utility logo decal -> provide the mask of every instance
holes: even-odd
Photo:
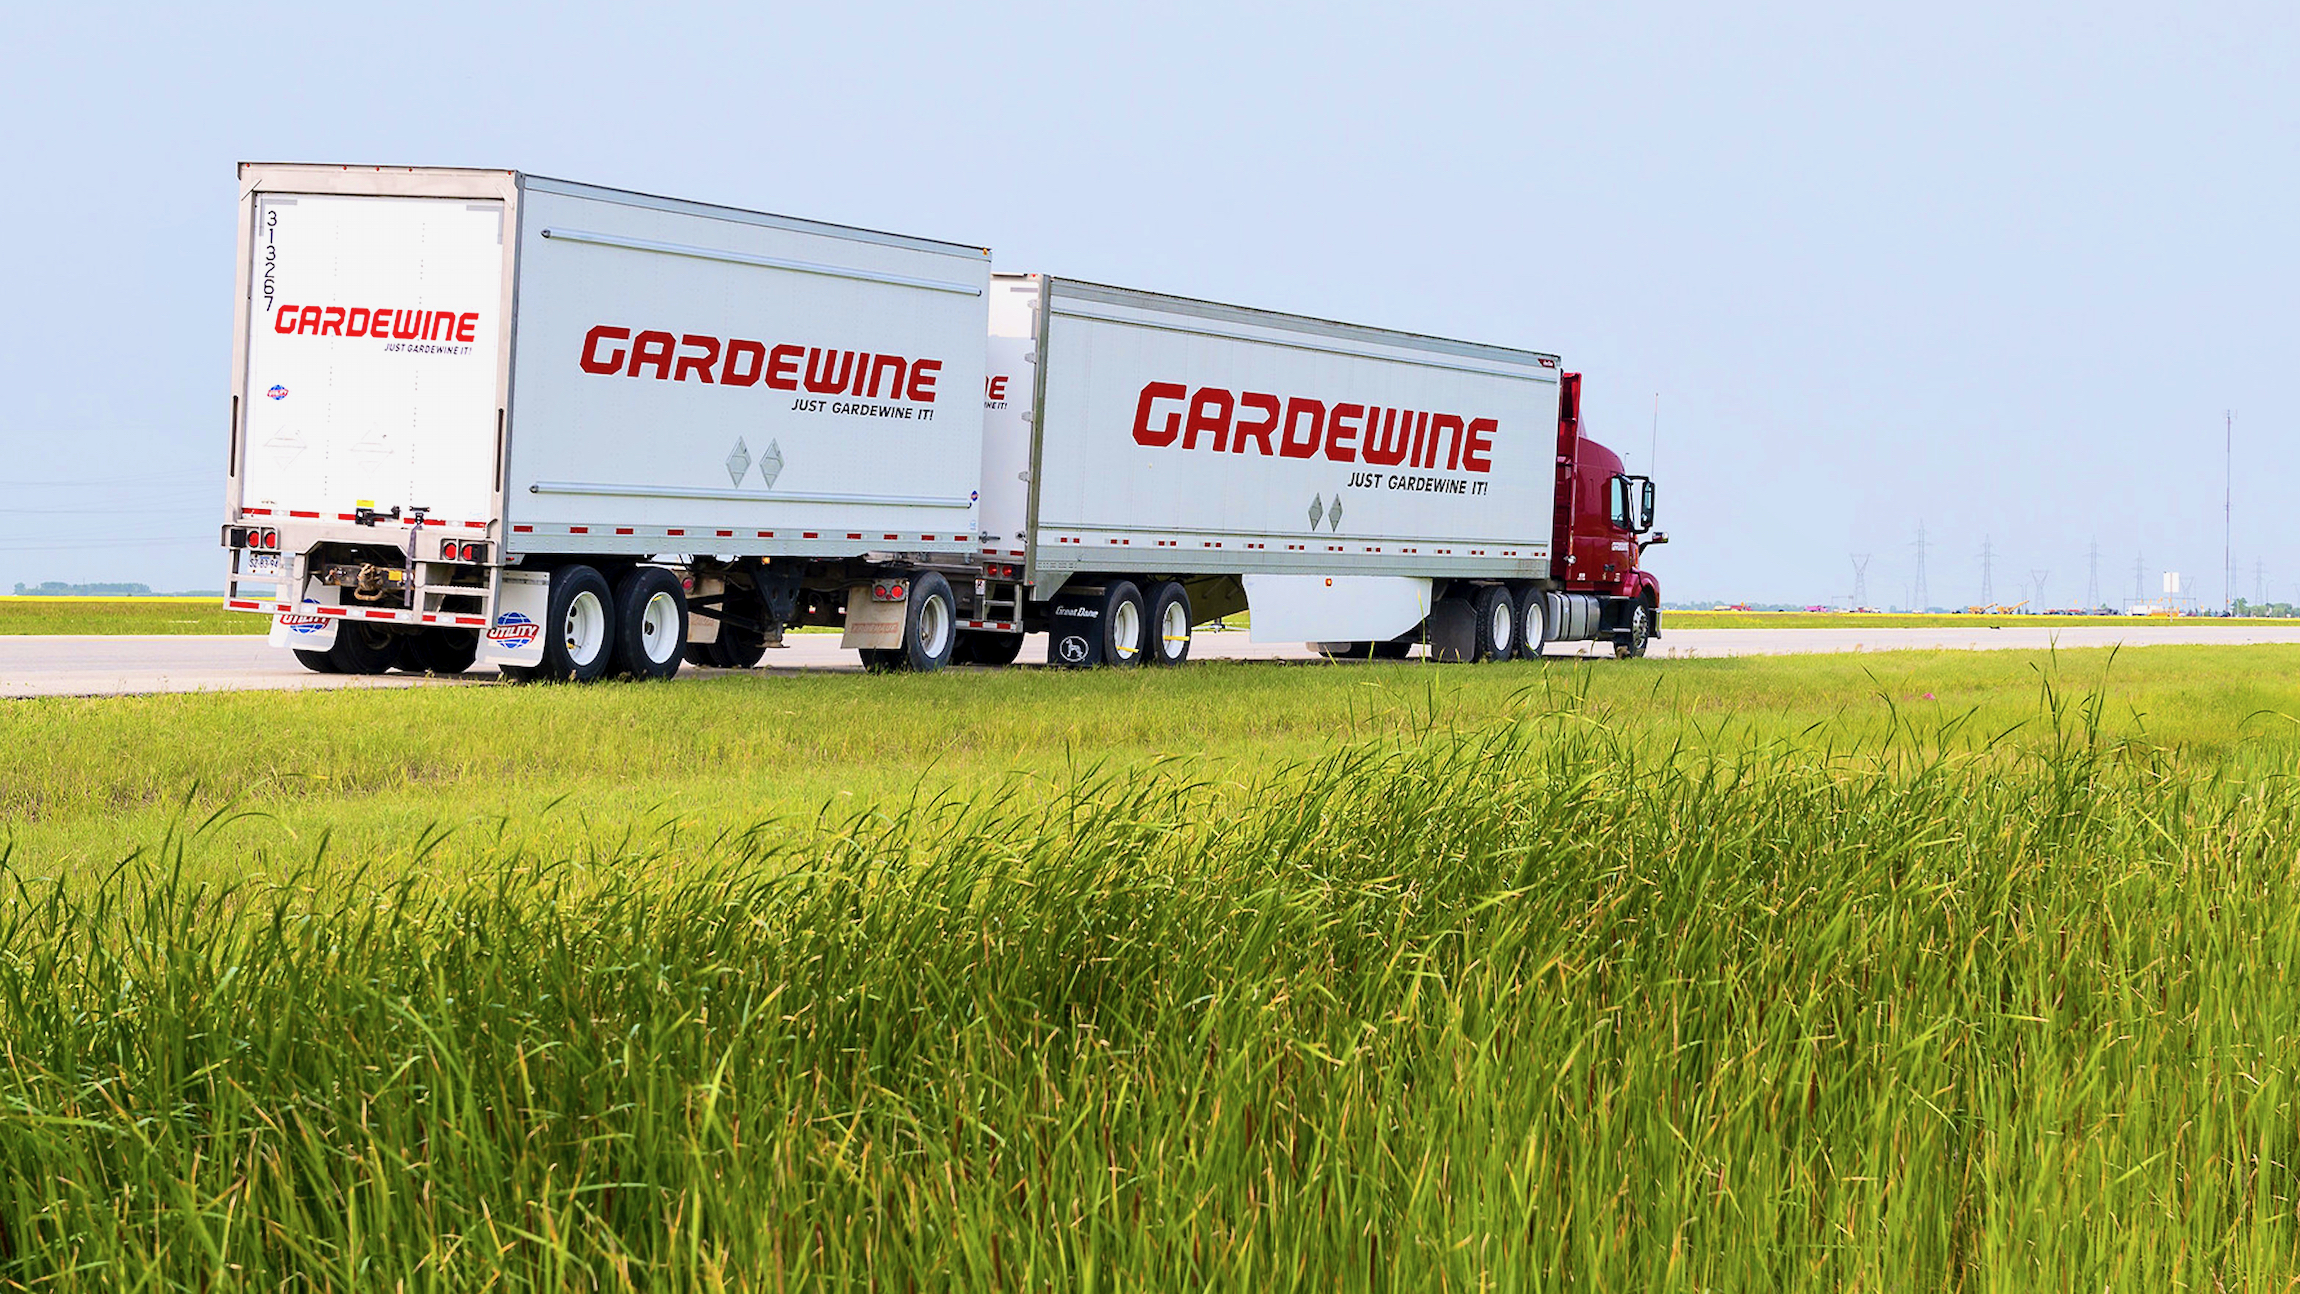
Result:
[[[303,614],[285,613],[278,616],[278,624],[300,634],[308,634],[316,632],[328,622],[324,617]]]
[[[266,392],[267,397],[275,401],[284,400],[289,392],[285,386],[274,384]]]
[[[487,638],[509,648],[516,649],[530,646],[539,635],[540,626],[520,612],[508,611],[498,615],[494,624],[487,631]]]

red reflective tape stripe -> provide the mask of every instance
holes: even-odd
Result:
[[[634,533],[633,528],[616,528],[614,533],[618,535],[630,535]]]
[[[923,535],[921,538],[923,542],[935,542],[935,536],[931,535]]]
[[[530,525],[514,525],[512,529],[514,533],[531,533],[534,528]]]
[[[462,524],[468,529],[485,529],[488,523],[481,521],[467,521]]]
[[[368,610],[363,613],[366,618],[375,619],[395,619],[398,613],[387,610]]]
[[[818,532],[802,532],[802,537],[806,539],[815,539],[819,537]]]
[[[849,540],[860,540],[863,536],[859,533],[853,533],[851,532],[846,535]]]
[[[455,617],[455,623],[469,625],[483,625],[487,623],[484,617],[463,616],[459,615]]]
[[[234,609],[253,610],[258,609],[258,603],[251,601],[231,600],[226,605]]]
[[[584,527],[570,526],[567,531],[571,534],[588,534],[588,527]]]
[[[443,526],[447,524],[444,520],[425,518],[421,524],[433,526]]]
[[[315,511],[310,511],[290,510],[287,515],[293,518],[317,519],[321,514]]]
[[[271,510],[267,508],[246,508],[242,507],[241,512],[245,515],[267,516],[271,514]]]
[[[685,529],[666,529],[666,536],[685,536]]]
[[[425,613],[420,616],[422,621],[428,623],[435,623],[439,619],[435,614]]]
[[[732,537],[734,533],[732,530],[722,530],[716,531],[716,537]]]

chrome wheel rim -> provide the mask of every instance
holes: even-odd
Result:
[[[1140,608],[1132,600],[1119,603],[1112,616],[1112,646],[1120,661],[1129,661],[1139,656],[1142,619]]]
[[[602,602],[595,593],[586,590],[576,594],[569,602],[562,629],[563,647],[570,660],[577,665],[585,665],[595,659],[604,645],[606,616]]]
[[[641,616],[641,638],[643,648],[649,660],[658,664],[668,660],[680,647],[678,641],[678,611],[676,599],[669,592],[657,592],[646,603]]]
[[[1177,600],[1168,604],[1162,615],[1160,650],[1166,658],[1171,659],[1179,657],[1183,648],[1188,645],[1190,630],[1187,613],[1182,603]]]
[[[928,597],[921,602],[918,611],[918,640],[923,653],[930,659],[940,658],[948,648],[953,632],[953,622],[948,602],[938,595]]]

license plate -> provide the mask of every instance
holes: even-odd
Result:
[[[278,576],[280,572],[281,554],[275,553],[250,553],[246,573],[253,576]]]

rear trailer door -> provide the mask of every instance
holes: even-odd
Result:
[[[485,521],[491,517],[505,248],[505,209],[501,200],[261,193],[254,197],[242,419],[240,506],[329,523],[349,520],[360,510],[421,509],[438,522]]]
[[[1046,278],[1041,286],[1030,561],[1034,573],[1140,571],[1319,577],[1351,577],[1532,579],[1548,575],[1558,388],[1557,357]]]

